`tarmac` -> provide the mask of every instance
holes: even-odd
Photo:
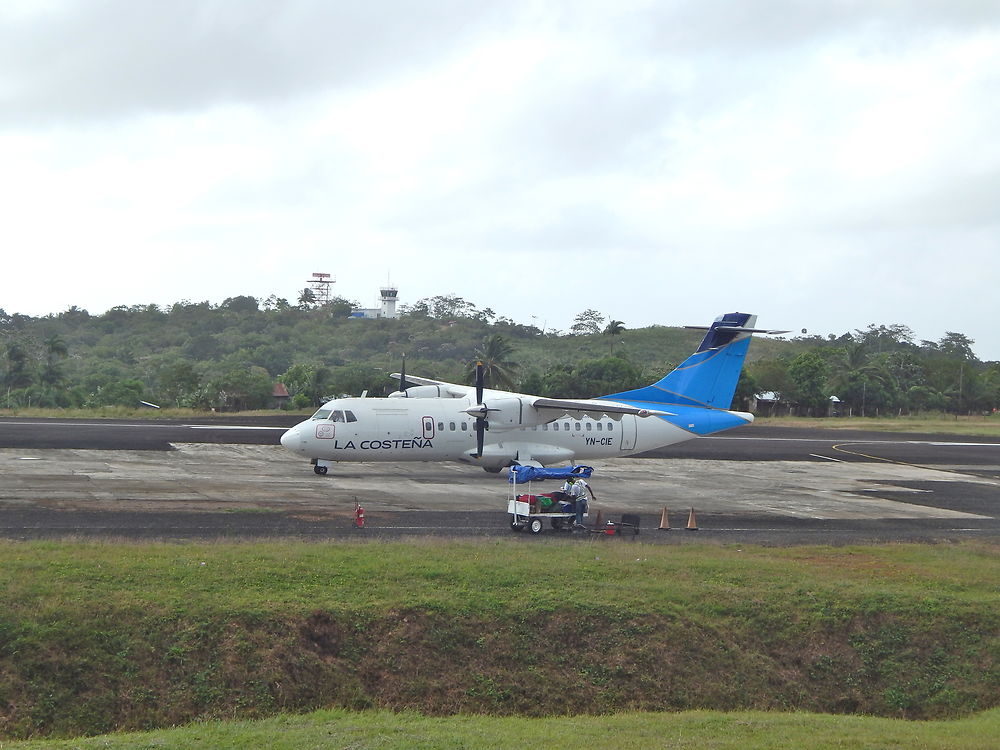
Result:
[[[461,463],[378,463],[334,465],[327,476],[316,476],[309,465],[276,444],[287,419],[248,421],[222,417],[198,424],[0,419],[0,536],[10,538],[92,538],[184,540],[222,538],[385,539],[420,536],[532,538],[527,534],[512,534],[505,508],[513,490],[505,478]],[[624,513],[640,513],[642,541],[662,543],[721,542],[776,544],[917,541],[1000,540],[1000,441],[992,439],[750,427],[636,457],[593,461],[591,519],[616,520]],[[536,538],[597,539],[607,535],[549,531]],[[365,529],[354,528],[355,503],[366,509]],[[698,533],[685,530],[693,508]],[[672,533],[659,531],[665,509]],[[548,491],[548,483],[535,483],[534,492]]]

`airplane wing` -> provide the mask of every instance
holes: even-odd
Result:
[[[677,416],[671,412],[634,407],[605,402],[599,400],[587,401],[580,401],[537,397],[530,402],[535,409],[552,409],[566,412],[595,415],[606,414],[632,414],[640,417],[659,416]]]
[[[406,374],[405,377],[406,382],[416,385],[430,385],[456,387],[469,387],[467,386],[461,386],[443,381],[414,376]],[[390,377],[397,380],[401,377],[400,373],[392,373]]]

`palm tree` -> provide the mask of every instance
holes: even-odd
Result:
[[[477,348],[475,354],[475,361],[469,363],[466,373],[469,380],[474,380],[477,363],[482,362],[484,369],[484,380],[488,387],[503,389],[513,389],[516,372],[519,368],[519,364],[510,359],[513,352],[513,346],[500,334],[493,334],[484,339],[481,347]]]
[[[611,337],[611,341],[610,354],[613,355],[614,345],[614,337],[621,335],[626,330],[623,322],[619,320],[611,319],[603,331],[604,335],[607,335]]]
[[[44,344],[46,352],[46,358],[40,378],[44,384],[54,386],[60,383],[64,377],[60,365],[61,360],[68,355],[68,345],[58,334],[54,334],[45,340]]]

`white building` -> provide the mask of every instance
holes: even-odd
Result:
[[[380,290],[381,308],[363,309],[358,309],[352,310],[350,317],[360,319],[397,318],[396,305],[398,290],[394,287],[384,287]]]

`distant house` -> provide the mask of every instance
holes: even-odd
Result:
[[[771,391],[755,394],[750,403],[750,411],[756,415],[768,417],[782,415],[787,415],[791,413],[793,405],[792,401],[778,393]]]
[[[849,406],[844,404],[840,398],[836,396],[830,396],[828,403],[828,416],[834,417],[847,416],[852,416],[852,408]]]
[[[284,405],[290,401],[290,395],[285,385],[280,382],[275,382],[272,392],[272,408],[284,408]]]

